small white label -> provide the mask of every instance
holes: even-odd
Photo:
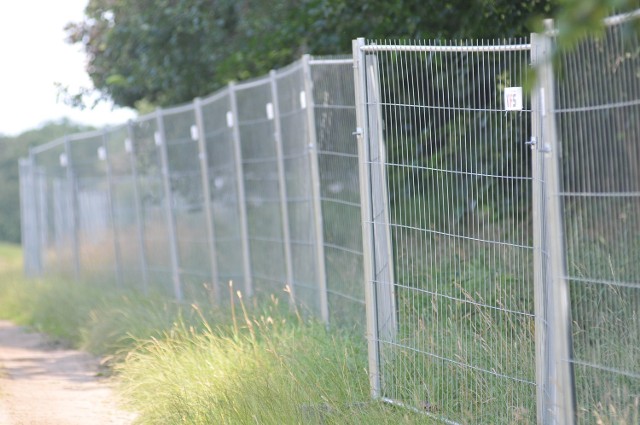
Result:
[[[68,159],[66,153],[61,153],[59,157],[59,162],[62,168],[63,167],[67,167],[68,163]]]
[[[266,104],[266,112],[268,120],[273,120],[274,118],[274,111],[273,104],[270,102]]]
[[[105,147],[102,146],[98,148],[97,152],[99,160],[104,161],[105,161],[107,156]]]
[[[504,94],[505,110],[510,111],[520,111],[523,109],[522,94],[522,87],[508,87],[504,89]]]
[[[233,117],[233,113],[230,111],[228,111],[226,115],[227,126],[230,128],[233,127],[234,122]]]
[[[161,135],[160,137],[160,132],[156,132],[158,131],[154,132],[154,138],[156,146],[161,146],[162,144]]]
[[[301,107],[302,109],[306,109],[306,95],[305,91],[301,91],[300,94],[300,101]]]
[[[131,139],[127,138],[124,142],[125,150],[126,152],[131,153],[133,150],[133,145]]]
[[[199,138],[198,128],[196,125],[192,125],[190,128],[190,133],[192,140],[197,141]]]

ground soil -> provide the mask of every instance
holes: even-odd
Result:
[[[102,374],[99,359],[82,352],[65,348],[61,344],[53,342],[42,334],[31,332],[5,321],[0,321],[0,425],[130,425],[133,421],[136,415],[119,409],[112,382]]]

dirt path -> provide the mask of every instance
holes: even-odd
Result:
[[[98,360],[83,352],[58,348],[49,342],[43,335],[29,332],[6,321],[0,321],[0,425],[127,425],[132,423],[134,415],[117,409],[114,395],[107,379],[99,377],[99,365]]]

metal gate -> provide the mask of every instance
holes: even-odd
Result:
[[[562,335],[548,334],[547,315],[556,308],[534,286],[534,279],[554,267],[554,261],[544,261],[543,243],[549,242],[546,233],[534,234],[532,196],[544,197],[536,173],[551,169],[542,165],[537,144],[543,125],[552,125],[539,114],[532,120],[532,103],[525,88],[531,58],[531,44],[522,40],[505,43],[463,43],[415,45],[359,40],[354,41],[354,52],[363,210],[366,285],[368,313],[369,365],[373,397],[408,406],[448,421],[471,423],[532,423],[546,411],[563,403],[562,397],[549,389],[549,374],[562,372],[544,357],[549,352],[536,351],[536,333],[547,349],[562,350]],[[536,220],[552,206],[538,201],[541,211],[533,214]],[[558,346],[545,342],[557,338]],[[536,54],[546,54],[541,47]]]

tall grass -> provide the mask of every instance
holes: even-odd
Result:
[[[175,327],[163,338],[147,342],[134,351],[118,369],[124,385],[126,397],[141,414],[144,424],[179,423],[208,424],[374,424],[430,423],[424,415],[371,401],[366,370],[366,355],[363,344],[353,344],[354,336],[348,333],[327,331],[322,324],[301,321],[294,317],[285,318],[266,315],[250,317],[244,309],[238,326],[208,326],[203,333],[183,325]]]
[[[349,331],[328,330],[322,324],[304,319],[273,297],[269,303],[249,308],[236,293],[229,312],[195,305],[179,305],[165,299],[143,298],[133,292],[120,292],[84,283],[50,279],[28,280],[21,276],[20,250],[15,246],[0,246],[0,316],[31,326],[108,358],[128,406],[138,412],[137,424],[418,424],[433,422],[422,413],[398,408],[370,399],[366,347],[363,336]]]

